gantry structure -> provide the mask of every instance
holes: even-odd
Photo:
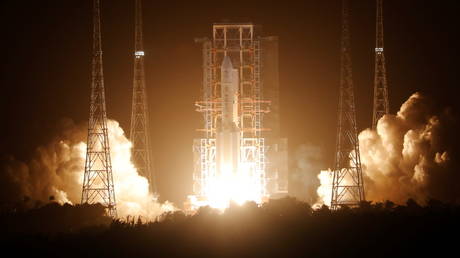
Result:
[[[134,66],[133,90],[132,99],[132,108],[130,134],[130,140],[133,144],[132,151],[132,160],[137,169],[139,174],[147,178],[149,182],[150,192],[155,193],[155,182],[153,176],[153,169],[151,161],[152,160],[149,130],[149,118],[147,97],[144,66],[144,60],[145,54],[143,44],[142,7],[142,0],[135,0],[135,29]]]
[[[106,207],[109,215],[113,217],[117,217],[116,203],[109,142],[107,123],[103,69],[101,35],[100,12],[100,0],[93,0],[93,45],[92,68],[92,74],[89,121],[88,128],[87,146],[84,177],[83,182],[81,203],[87,203],[89,204],[100,203]]]
[[[341,57],[341,64],[340,87],[338,111],[338,123],[336,143],[336,152],[333,171],[333,176],[331,206],[332,209],[336,209],[342,206],[357,206],[360,202],[365,200],[363,179],[357,130],[352,72],[351,50],[349,24],[349,4],[347,0],[343,0],[342,5]]]
[[[222,112],[221,79],[221,66],[224,56],[229,56],[234,68],[238,69],[239,75],[239,127],[242,131],[240,161],[258,181],[253,183],[263,197],[267,197],[266,154],[267,150],[262,132],[268,130],[263,125],[264,114],[268,113],[270,101],[264,100],[262,95],[261,64],[261,39],[257,31],[257,26],[251,23],[214,23],[212,39],[204,38],[196,40],[202,43],[203,71],[202,100],[196,102],[197,111],[203,114],[203,128],[198,130],[202,133],[202,138],[195,139],[193,147],[195,160],[193,178],[194,182],[193,189],[194,195],[199,198],[207,195],[204,191],[208,188],[209,178],[216,176],[216,131],[220,124]]]
[[[383,0],[376,0],[376,36],[375,59],[374,88],[373,109],[373,113],[372,128],[376,129],[378,121],[382,116],[389,113],[389,109],[388,90],[386,72],[384,49],[384,38],[383,15]]]

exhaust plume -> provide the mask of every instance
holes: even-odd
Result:
[[[460,175],[457,170],[457,162],[452,158],[453,154],[457,155],[453,139],[456,134],[454,121],[448,110],[439,115],[433,115],[432,107],[427,99],[419,93],[415,93],[403,104],[396,115],[385,115],[378,122],[376,130],[366,129],[359,134],[359,141],[365,184],[366,200],[377,202],[388,200],[402,204],[411,198],[422,204],[429,199],[436,199],[451,202],[459,201],[460,191],[457,186]],[[318,177],[322,183],[317,190],[319,197],[317,204],[329,204],[331,196],[332,171],[321,171]]]
[[[440,115],[433,115],[429,101],[419,93],[415,93],[403,104],[396,115],[387,115],[381,118],[378,122],[376,130],[367,129],[360,133],[359,138],[362,162],[365,175],[365,185],[368,200],[379,201],[388,199],[398,203],[404,203],[409,197],[423,203],[430,198],[446,201],[455,201],[460,192],[455,185],[460,175],[453,167],[454,163],[451,159],[452,151],[452,135],[449,131],[454,127],[451,115],[447,112]]]
[[[295,163],[291,167],[289,183],[289,194],[300,200],[313,204],[317,197],[316,189],[320,183],[317,177],[317,172],[324,167],[323,152],[320,147],[310,143],[303,144],[296,148],[296,149],[292,156]]]
[[[65,120],[64,129],[61,134],[48,144],[38,148],[30,162],[26,163],[17,160],[13,157],[7,157],[1,177],[9,183],[10,187],[2,191],[1,196],[6,200],[19,200],[25,197],[46,202],[50,197],[61,203],[79,203],[81,199],[82,184],[86,154],[86,126],[76,125],[71,120]],[[108,132],[112,163],[118,214],[120,218],[131,216],[140,216],[149,220],[154,219],[164,212],[176,210],[170,202],[160,204],[153,195],[149,193],[149,187],[148,180],[144,177],[140,176],[131,161],[131,143],[126,137],[123,130],[115,120],[108,120]]]

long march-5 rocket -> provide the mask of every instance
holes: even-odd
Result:
[[[234,69],[229,56],[225,56],[221,66],[221,86],[222,108],[222,116],[220,125],[217,129],[216,146],[216,151],[217,173],[223,176],[237,173],[240,159],[240,148],[241,130],[239,126],[238,101],[239,103],[238,95],[239,81],[238,70]]]

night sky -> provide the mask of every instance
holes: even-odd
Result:
[[[303,144],[318,146],[322,150],[325,169],[331,166],[334,151],[339,79],[339,58],[341,1],[192,1],[150,1],[144,0],[144,41],[146,56],[146,74],[150,113],[151,135],[159,193],[163,199],[181,202],[192,189],[192,139],[200,135],[194,130],[202,125],[202,116],[195,111],[194,102],[200,98],[201,78],[201,46],[193,42],[195,37],[211,36],[212,22],[252,22],[263,26],[264,35],[279,35],[281,134],[289,139],[289,149],[292,154]],[[0,156],[12,155],[21,160],[28,160],[38,146],[45,144],[59,132],[58,123],[66,117],[78,124],[86,123],[89,111],[92,29],[91,10],[93,1],[85,0],[61,1],[44,0],[40,1],[2,1],[0,19],[2,39],[0,112],[1,122]],[[429,97],[439,109],[450,107],[458,115],[459,105],[455,92],[458,85],[458,46],[456,20],[459,10],[457,1],[384,0],[385,51],[391,112],[395,113],[403,102],[413,93],[418,91]],[[134,2],[127,0],[102,0],[102,35],[107,113],[109,118],[119,121],[125,132],[129,131],[133,66],[134,28]],[[352,55],[358,126],[360,131],[370,126],[372,117],[372,97],[374,69],[375,27],[375,1],[351,1],[351,20]]]

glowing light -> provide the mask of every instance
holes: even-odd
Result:
[[[209,206],[223,211],[224,210],[229,207],[231,202],[241,205],[247,202],[252,201],[258,204],[262,203],[264,200],[261,180],[251,172],[253,169],[254,164],[250,162],[245,162],[240,164],[235,173],[229,164],[223,165],[222,171],[214,176],[207,179],[204,188],[204,194],[203,198],[198,198],[195,196],[189,196],[189,202],[191,203],[192,209],[196,209],[202,206]]]
[[[115,189],[115,195],[117,203],[118,216],[123,219],[129,216],[140,216],[145,219],[150,220],[154,220],[164,212],[171,211],[176,209],[172,203],[167,202],[163,204],[159,203],[154,195],[149,192],[149,184],[146,178],[138,174],[137,170],[131,161],[131,153],[132,143],[126,137],[123,130],[115,120],[108,120],[107,124],[111,154]],[[82,143],[78,147],[81,156],[84,157],[86,150],[86,144]],[[83,171],[80,172],[82,177]]]
[[[329,170],[322,170],[317,176],[320,181],[320,185],[317,189],[318,199],[316,203],[314,204],[314,208],[319,208],[322,204],[329,206],[331,202],[332,196],[332,187],[333,175],[333,171]]]
[[[396,114],[388,114],[380,118],[376,129],[366,129],[359,134],[360,157],[363,168],[363,175],[365,182],[366,200],[377,202],[389,200],[399,204],[404,204],[409,197],[421,202],[436,195],[426,190],[439,183],[444,189],[449,183],[449,177],[445,177],[449,170],[450,155],[443,145],[438,144],[442,138],[441,128],[448,126],[448,122],[431,113],[425,97],[416,92],[404,103]],[[332,171],[321,171],[318,176],[321,184],[317,190],[319,201],[314,205],[330,204],[332,179]],[[342,182],[346,186],[348,178],[344,178]],[[418,119],[423,116],[428,119]],[[437,143],[433,144],[433,138]]]
[[[140,58],[140,57],[145,55],[144,51],[136,51],[135,54],[136,58]]]

